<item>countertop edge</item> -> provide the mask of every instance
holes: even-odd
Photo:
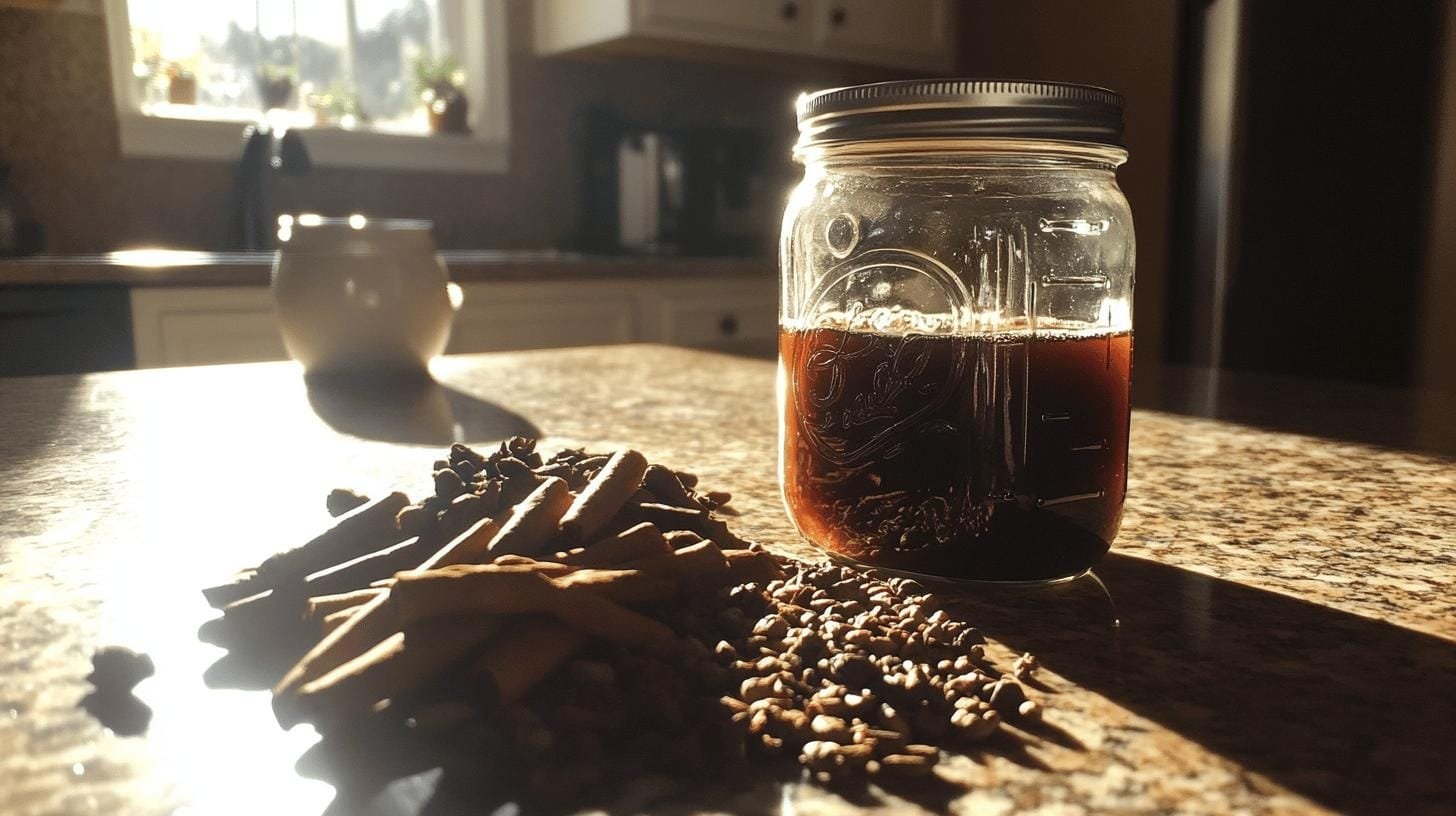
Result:
[[[0,287],[123,286],[134,288],[188,287],[265,286],[270,282],[274,252],[250,253],[190,253],[147,260],[116,253],[70,256],[45,256],[0,260]],[[561,253],[523,253],[476,251],[441,251],[452,280],[459,283],[644,278],[740,277],[747,278],[770,278],[777,274],[777,262],[767,257],[596,256]]]

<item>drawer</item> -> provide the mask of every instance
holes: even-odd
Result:
[[[612,284],[584,283],[572,285],[467,284],[462,286],[464,300],[456,316],[447,353],[464,353],[506,350],[629,343],[636,340],[636,304],[631,292]]]
[[[255,362],[287,359],[270,292],[266,287],[137,288],[131,292],[133,335],[137,367],[150,367]]]
[[[662,342],[692,347],[729,348],[773,342],[777,335],[777,306],[776,285],[771,281],[735,281],[669,287],[657,293],[657,338]]]

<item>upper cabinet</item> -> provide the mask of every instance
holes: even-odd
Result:
[[[952,71],[955,63],[955,0],[732,0],[591,0],[540,0],[533,5],[536,48],[541,55],[590,50],[629,53],[705,54],[703,48],[742,52],[765,52],[932,72]]]
[[[635,33],[668,39],[757,50],[795,51],[807,39],[809,28],[803,0],[737,0],[733,3],[716,0],[639,0],[620,3],[631,7]]]
[[[818,0],[813,5],[813,35],[816,46],[827,56],[879,65],[940,71],[954,69],[955,33],[952,2],[948,0],[897,0],[891,3],[880,0]]]

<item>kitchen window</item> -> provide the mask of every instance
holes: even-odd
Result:
[[[106,9],[122,153],[126,155],[234,160],[240,155],[242,127],[261,120],[274,127],[302,129],[313,162],[320,165],[470,172],[503,172],[507,156],[506,42],[504,0],[212,0],[185,4],[167,0],[107,0]]]

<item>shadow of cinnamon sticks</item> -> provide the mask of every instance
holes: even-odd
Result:
[[[716,770],[689,777],[654,774],[628,779],[614,779],[600,789],[558,804],[525,799],[518,787],[521,781],[497,772],[492,750],[472,743],[469,738],[424,738],[398,723],[377,716],[374,721],[355,725],[346,732],[327,736],[302,756],[296,766],[301,775],[326,782],[336,789],[336,798],[324,814],[432,815],[489,813],[510,814],[560,814],[584,812],[627,815],[642,813],[675,814],[722,812],[768,816],[785,813],[786,801],[814,786],[793,759],[759,762],[727,772]],[[882,794],[889,793],[931,812],[941,812],[966,792],[965,787],[932,775],[924,778],[880,779],[875,787],[861,782],[836,784],[827,789],[850,806],[884,809],[893,803]],[[1038,764],[1019,741],[1023,738],[1003,734],[1005,743],[992,748],[996,753],[1035,768]]]
[[[234,645],[204,671],[203,679],[208,688],[257,691],[271,689],[307,650],[308,644]]]

